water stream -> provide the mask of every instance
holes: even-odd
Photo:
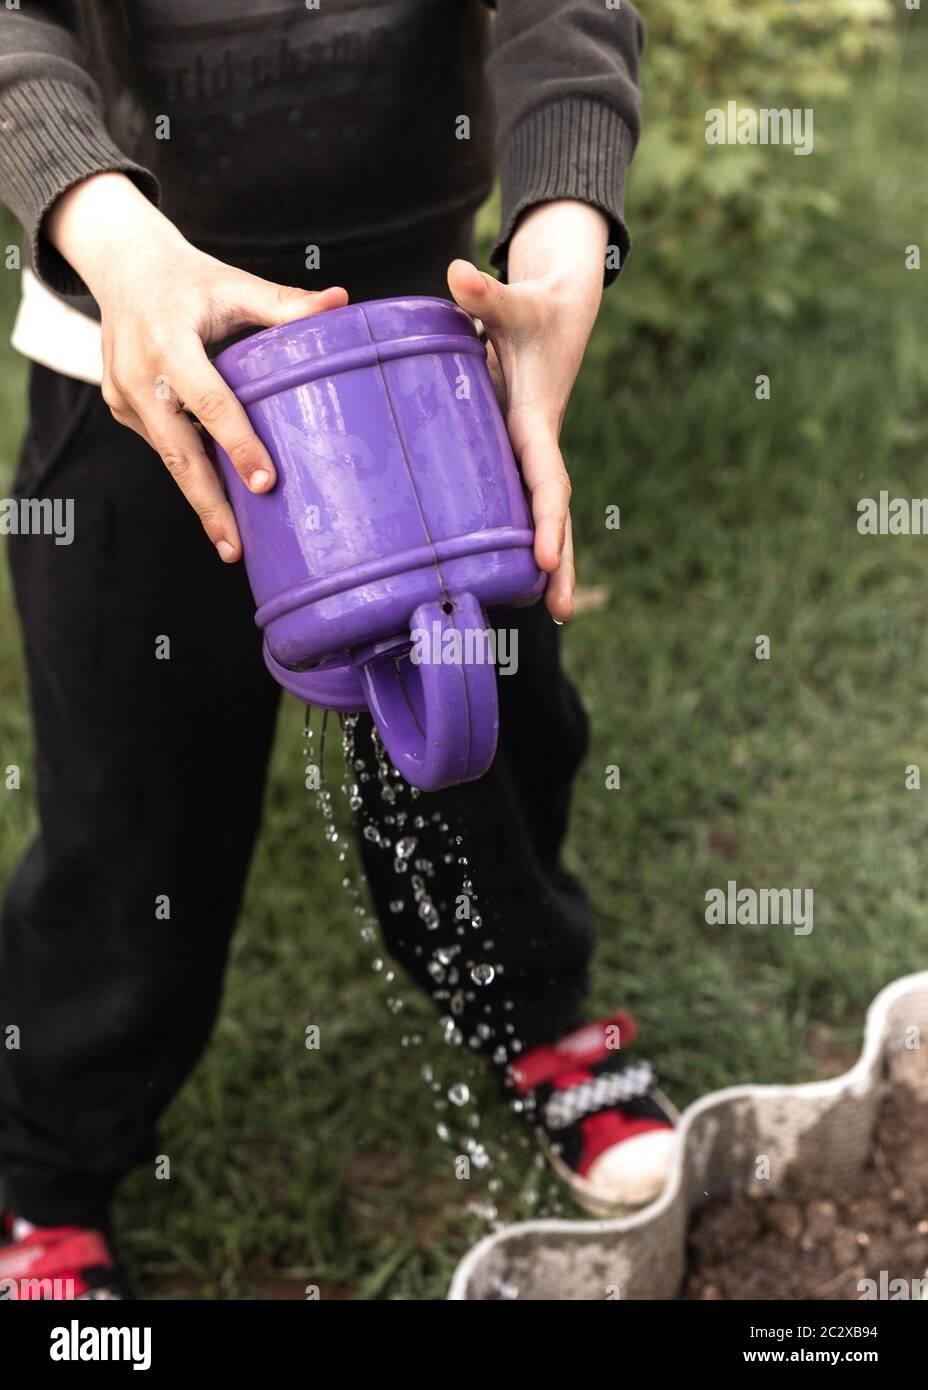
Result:
[[[396,878],[396,896],[389,901],[389,912],[403,914],[412,900],[423,934],[414,954],[425,957],[431,997],[439,1007],[439,1031],[446,1046],[485,1049],[495,1034],[490,1022],[477,1022],[466,1039],[461,1026],[462,1015],[476,1004],[480,991],[504,989],[504,970],[492,957],[494,941],[477,937],[483,927],[477,891],[462,836],[456,834],[439,809],[426,816],[417,805],[422,793],[407,783],[392,764],[375,729],[372,738],[374,761],[370,767],[357,747],[358,714],[340,715],[340,735],[343,773],[338,787],[344,804],[366,842],[388,857]],[[481,1118],[475,1097],[467,1080],[440,1080],[432,1063],[424,1062],[419,1070],[437,1116],[434,1133],[453,1152],[455,1165],[464,1157],[469,1178],[485,1178],[485,1195],[467,1202],[467,1211],[494,1230],[501,1224],[496,1200],[503,1185],[495,1167],[508,1161],[510,1146],[531,1152],[534,1147],[528,1128],[520,1119],[516,1133],[507,1133],[494,1158],[489,1143],[480,1137]],[[352,906],[361,940],[369,950],[371,968],[383,984],[387,1009],[394,1015],[400,1014],[406,1005],[396,972],[378,951],[381,934],[376,916],[368,909],[363,874],[346,869],[340,884]],[[320,769],[316,798],[325,837],[340,864],[348,865],[350,840],[338,828],[334,799],[325,778],[326,741],[332,717],[322,710],[318,737],[312,723],[315,712],[307,708],[304,730],[304,764]],[[520,1215],[561,1215],[560,1202],[539,1207],[538,1178],[546,1160],[537,1152],[530,1177],[520,1188]],[[430,888],[437,858],[460,871],[460,887],[452,903],[434,901]],[[505,1022],[501,1039],[490,1054],[496,1067],[502,1067],[522,1049],[513,1024]],[[484,1005],[487,1015],[513,1012],[511,998]],[[425,1046],[421,1031],[404,1033],[401,1046],[412,1049]],[[370,790],[378,790],[382,811],[377,817],[369,810]],[[455,941],[429,939],[432,934],[452,924]],[[467,915],[458,920],[453,905],[464,903]],[[517,1098],[509,1103],[515,1115],[523,1109]]]

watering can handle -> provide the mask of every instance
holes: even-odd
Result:
[[[475,596],[464,592],[445,603],[430,602],[420,605],[411,616],[413,651],[400,662],[387,655],[359,664],[358,671],[372,717],[395,767],[413,785],[428,792],[480,777],[487,771],[495,755],[499,723],[495,668],[483,643],[479,644],[482,660],[466,662],[463,658],[473,646],[475,634],[489,630],[486,616]],[[462,635],[457,643],[445,636],[455,630]],[[425,652],[427,659],[415,660],[417,650]],[[425,641],[417,646],[418,633],[425,634]],[[412,688],[412,682],[420,682],[418,691]]]

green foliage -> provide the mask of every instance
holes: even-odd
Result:
[[[805,271],[808,251],[820,238],[834,235],[848,211],[822,171],[843,144],[845,115],[840,101],[861,71],[893,53],[895,33],[891,0],[713,0],[709,5],[688,0],[662,0],[655,6],[639,5],[649,31],[642,77],[645,100],[645,133],[629,179],[627,210],[638,251],[628,267],[635,290],[626,296],[630,325],[662,338],[700,342],[726,318],[768,311],[788,320],[805,307],[822,307],[819,289]],[[706,112],[731,102],[757,109],[814,109],[814,153],[799,159],[789,146],[707,145]]]

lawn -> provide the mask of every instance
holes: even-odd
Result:
[[[588,883],[601,925],[592,1005],[633,1009],[669,1092],[680,1104],[725,1083],[800,1080],[842,1069],[856,1053],[864,1010],[875,992],[898,975],[928,966],[928,792],[905,789],[907,764],[928,775],[928,539],[857,534],[859,498],[922,495],[928,442],[925,272],[905,269],[905,248],[926,235],[924,42],[908,38],[855,80],[847,98],[816,111],[816,155],[806,160],[772,149],[779,177],[828,194],[839,215],[823,216],[804,272],[828,308],[785,311],[779,297],[756,292],[778,282],[777,258],[732,257],[751,315],[720,316],[709,343],[689,349],[666,334],[650,340],[629,328],[622,306],[653,289],[645,242],[607,299],[565,427],[581,584],[606,587],[609,599],[565,628],[565,657],[593,718],[594,743],[578,784],[568,862]],[[311,1284],[326,1298],[441,1298],[456,1261],[492,1220],[572,1211],[536,1163],[534,1150],[469,1055],[442,1043],[429,1005],[389,973],[360,924],[303,773],[301,708],[288,700],[280,723],[264,825],[219,1023],[207,1055],[164,1121],[171,1182],[138,1172],[125,1185],[116,1215],[131,1269],[149,1297],[302,1298]],[[0,792],[0,880],[8,876],[34,825],[28,722],[21,661],[5,566],[0,581],[0,763],[24,766],[23,790]],[[705,892],[732,879],[744,886],[814,889],[814,931],[706,925]],[[0,478],[7,484],[23,422],[24,365],[4,347],[0,375]],[[468,1134],[487,1144],[494,1163],[459,1182],[452,1165]],[[12,321],[17,276],[0,273],[0,322]],[[463,1080],[473,1102],[457,1109],[445,1095]],[[322,1048],[304,1047],[306,1025],[321,1026]],[[607,790],[605,768],[620,765],[621,790]],[[608,505],[621,506],[621,529],[605,527]],[[338,786],[337,740],[331,740],[328,774]],[[755,378],[769,376],[770,399],[756,399]],[[770,660],[755,658],[758,636],[769,637]],[[5,221],[0,246],[17,235]]]

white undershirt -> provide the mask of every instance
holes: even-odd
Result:
[[[103,377],[102,338],[100,323],[55,296],[28,268],[24,268],[21,278],[21,299],[11,335],[11,344],[16,351],[29,359],[73,378],[99,385]]]

